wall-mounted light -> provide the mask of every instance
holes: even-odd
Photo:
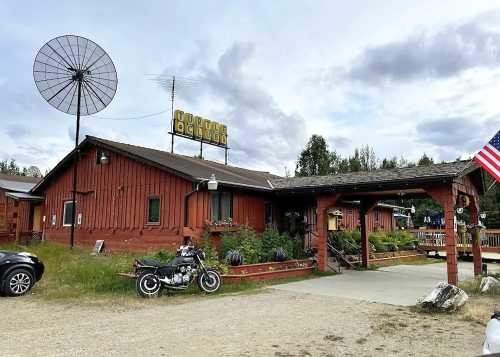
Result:
[[[456,210],[456,211],[458,214],[462,214],[463,212],[463,207],[458,207]]]
[[[216,191],[218,187],[218,183],[216,179],[215,174],[212,174],[209,181],[208,180],[207,186],[208,190],[212,191]]]
[[[487,216],[486,212],[481,212],[480,214],[480,218],[484,220]]]
[[[416,210],[415,206],[413,204],[410,209],[411,214],[415,214]]]
[[[100,164],[101,164],[105,165],[109,163],[109,159],[104,151],[103,152],[102,150],[101,155],[99,159]]]

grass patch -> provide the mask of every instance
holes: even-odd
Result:
[[[25,247],[13,245],[0,245],[0,250],[23,251],[28,251],[38,256],[45,266],[45,272],[41,281],[36,284],[33,290],[34,295],[43,299],[52,300],[70,300],[79,299],[79,302],[89,302],[113,299],[117,303],[129,301],[137,298],[135,290],[135,280],[118,276],[118,273],[128,272],[132,270],[132,263],[135,258],[143,256],[153,257],[166,262],[173,256],[171,252],[163,251],[152,253],[122,253],[91,255],[89,250],[78,248],[71,250],[67,247],[49,243],[42,243]],[[303,280],[305,278],[286,278],[260,282],[248,282],[237,284],[224,284],[220,290],[214,296],[229,294],[248,293],[257,292],[266,287],[272,285]],[[167,293],[163,292],[163,296],[181,296],[190,297],[203,294],[194,282],[187,290]],[[335,273],[326,273],[314,272],[309,278],[333,275]]]
[[[44,243],[27,247],[21,247],[12,245],[0,247],[2,249],[17,251],[25,250],[37,255],[46,267],[42,280],[36,284],[32,292],[44,298],[54,299],[77,298],[85,296],[96,296],[101,295],[112,296],[133,293],[134,285],[130,280],[119,277],[117,273],[130,271],[135,255],[124,253],[109,255],[91,255],[89,250],[85,250],[78,248],[71,249],[60,245]]]

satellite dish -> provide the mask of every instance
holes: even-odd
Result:
[[[103,49],[92,41],[82,37],[71,35],[66,35],[52,39],[41,48],[36,56],[33,68],[34,79],[39,92],[47,102],[60,111],[74,115],[88,115],[96,113],[102,110],[112,101],[117,89],[117,76],[115,67],[111,59]]]
[[[117,86],[117,76],[115,67],[111,59],[103,49],[92,41],[82,37],[73,35],[65,35],[50,40],[40,49],[36,56],[33,67],[33,72],[35,83],[42,97],[51,105],[60,111],[77,116],[75,143],[76,154],[74,164],[72,192],[72,217],[70,239],[70,246],[74,247],[74,232],[76,207],[77,179],[77,168],[79,157],[78,149],[79,139],[80,116],[94,114],[106,108],[112,100],[116,92]]]

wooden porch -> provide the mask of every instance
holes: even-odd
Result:
[[[437,251],[446,251],[446,233],[444,229],[413,229],[415,230],[408,230],[415,235],[419,242],[419,248],[428,252]],[[481,231],[481,250],[484,252],[500,254],[500,229],[488,229]],[[463,235],[454,234],[457,244],[457,249],[458,253],[472,253],[472,237],[470,233],[466,233]]]

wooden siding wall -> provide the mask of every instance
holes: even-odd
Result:
[[[368,231],[372,232],[376,230],[385,231],[390,231],[395,228],[395,224],[393,214],[393,210],[389,208],[376,207],[367,215],[366,219]],[[359,210],[357,206],[343,205],[337,205],[332,209],[337,209],[343,213],[342,220],[339,222],[342,228],[348,230],[352,230],[359,229]],[[316,223],[314,214],[315,208],[306,209],[307,218],[309,223],[314,224]],[[378,211],[378,221],[376,217]]]
[[[78,171],[78,189],[76,214],[82,214],[82,225],[76,225],[75,241],[77,245],[93,245],[97,239],[104,239],[106,249],[123,250],[177,249],[184,239],[184,196],[194,188],[190,181],[143,164],[118,154],[107,152],[110,162],[106,165],[96,165],[96,149],[82,153]],[[63,213],[64,201],[71,201],[72,168],[63,171],[48,187],[44,193],[45,201],[43,212],[45,219],[43,225],[46,239],[65,244],[69,242],[70,227],[63,227]],[[256,195],[233,192],[233,222],[240,224],[247,224],[259,231],[264,230],[265,199]],[[188,220],[189,234],[196,238],[200,237],[206,221],[210,219],[210,196],[208,191],[201,191],[190,195],[188,202]],[[149,197],[160,197],[160,224],[147,224],[147,201]],[[52,225],[52,215],[56,217],[55,225]]]
[[[248,194],[239,192],[235,192],[233,196],[233,221],[238,224],[247,225],[253,228],[258,232],[264,231],[265,227],[265,208],[266,198],[264,197]]]
[[[29,202],[21,201],[17,202],[11,198],[5,196],[5,190],[0,190],[0,232],[4,232],[10,234],[14,234],[16,230],[17,223],[18,221],[22,233],[30,232],[31,228],[30,213],[31,207]],[[19,222],[17,219],[17,215],[19,215]]]
[[[108,151],[109,163],[105,165],[96,165],[96,150],[92,149],[82,154],[78,172],[78,189],[76,214],[82,214],[82,224],[76,226],[76,245],[91,245],[98,239],[105,239],[106,249],[133,250],[142,250],[166,248],[171,249],[177,248],[182,241],[184,194],[192,189],[192,185],[189,181],[114,153]],[[69,241],[70,227],[63,227],[63,203],[71,199],[72,168],[64,171],[49,185],[45,193],[46,198],[43,213],[45,217],[44,227],[46,239],[65,243]],[[160,197],[160,224],[147,224],[148,197]],[[52,215],[56,215],[56,224],[52,225]]]
[[[233,194],[233,224],[246,225],[250,226],[260,233],[265,229],[265,204],[268,200],[263,196],[235,191]],[[189,199],[188,205],[189,209],[189,219],[188,223],[189,227],[199,233],[211,216],[211,210],[210,193],[207,191],[203,191],[192,194]]]

